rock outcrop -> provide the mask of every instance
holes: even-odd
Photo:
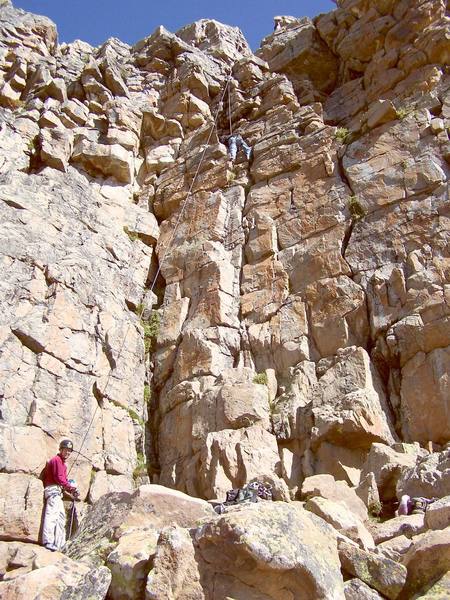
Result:
[[[445,0],[337,0],[337,10],[314,18],[276,17],[276,28],[253,54],[240,30],[205,18],[172,34],[162,26],[132,47],[112,38],[97,48],[80,41],[58,45],[55,24],[0,0],[0,373],[0,530],[3,586],[11,598],[52,593],[67,600],[78,589],[117,599],[140,594],[150,598],[325,598],[426,597],[448,586],[447,500],[440,501],[424,520],[371,525],[374,515],[392,516],[401,494],[441,498],[450,495],[449,436],[450,311],[449,202],[450,139],[449,14]],[[43,503],[39,473],[61,437],[71,437],[76,449],[69,467],[80,489],[82,526],[66,557],[51,559],[38,543]],[[253,481],[271,484],[275,504],[259,504],[216,517],[206,500],[223,500],[227,491]],[[252,145],[252,158],[229,161],[225,143],[231,127]],[[427,580],[418,564],[432,557],[434,547],[442,554]],[[143,496],[159,496],[150,519]],[[303,535],[309,527],[315,536],[294,540],[285,531]],[[53,591],[44,588],[53,577],[65,583]]]

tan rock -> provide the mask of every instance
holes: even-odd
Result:
[[[256,365],[258,370],[273,364],[278,373],[287,373],[290,367],[294,367],[303,361],[310,359],[310,351],[308,337],[308,325],[305,304],[297,297],[292,297],[291,301],[287,303],[268,321],[264,323],[250,325],[248,329],[248,338],[253,354],[256,358]]]
[[[75,99],[71,99],[66,102],[62,104],[61,109],[62,113],[66,115],[77,125],[84,125],[88,119],[89,113],[88,109],[80,102]]]
[[[444,443],[450,438],[450,426],[447,414],[448,395],[446,382],[450,357],[450,345],[445,348],[437,348],[426,354],[420,352],[413,357],[402,369],[401,405],[404,416],[402,425],[406,439],[417,440],[422,443],[430,441],[437,443]]]
[[[405,555],[414,543],[414,542],[408,532],[408,535],[400,535],[380,543],[377,546],[378,553],[391,560],[401,563]]]
[[[338,499],[345,505],[350,512],[363,522],[367,520],[367,510],[364,504],[352,489],[343,481],[335,481],[331,475],[316,475],[305,478],[302,485],[301,492],[304,499],[308,500],[317,496],[327,499],[334,502]]]
[[[160,539],[152,570],[147,581],[147,598],[182,597],[208,598],[213,592],[211,587],[214,580],[214,593],[250,598],[262,597],[281,598],[287,586],[300,599],[327,597],[331,600],[344,598],[342,580],[339,569],[335,541],[329,528],[323,522],[298,506],[281,503],[260,503],[225,515],[198,528],[192,536],[180,529],[166,529]],[[279,544],[283,546],[283,554],[279,553]]]
[[[0,473],[1,496],[0,505],[0,527],[1,535],[10,539],[38,542],[43,506],[43,483],[35,477],[19,473]]]
[[[336,353],[339,348],[355,345],[364,347],[368,332],[368,327],[364,293],[352,280],[344,276],[333,279],[324,279],[309,286],[306,291],[307,304],[312,313],[311,333],[321,355],[328,356]]]
[[[123,475],[113,475],[109,474],[104,471],[98,471],[93,475],[89,490],[89,501],[93,504],[99,500],[102,495],[112,492],[133,492],[133,486],[130,480],[130,478]]]
[[[450,471],[449,467],[450,463],[449,450],[418,457],[416,463],[404,470],[397,484],[397,496],[400,500],[402,494],[407,494],[413,497],[421,496],[429,498],[435,497],[440,498],[448,495],[450,487],[449,481]]]
[[[384,123],[389,122],[396,119],[397,114],[393,105],[391,101],[387,100],[378,100],[370,105],[367,115],[367,124],[369,128],[373,128]]]
[[[272,478],[277,479],[274,475],[278,472],[279,458],[276,442],[276,438],[258,425],[245,429],[231,430],[209,433],[200,459],[202,479],[202,489],[206,497],[213,498],[223,498],[229,489],[240,487],[249,481],[257,479],[264,480],[270,472]],[[281,482],[277,485],[281,486]]]
[[[445,529],[436,531],[429,531],[414,538],[414,543],[405,555],[402,561],[408,570],[408,574],[405,587],[403,592],[401,598],[406,598],[418,592],[424,592],[435,582],[443,576],[449,571],[450,555],[450,527]]]
[[[40,157],[43,163],[58,170],[65,171],[72,151],[72,136],[64,129],[51,128],[53,129],[45,129],[41,131],[40,142]]]
[[[355,489],[355,491],[368,508],[369,514],[376,514],[381,506],[378,488],[375,476],[371,471],[361,479]]]
[[[384,595],[393,600],[397,599],[405,585],[407,574],[406,568],[389,559],[365,551],[346,543],[340,543],[339,548],[339,556],[343,570],[350,574],[357,577]]]
[[[417,597],[421,600],[442,600],[449,595],[450,591],[450,571],[449,571],[442,577],[424,593]]]
[[[422,533],[426,527],[425,527],[423,514],[413,514],[409,515],[399,516],[380,523],[372,522],[370,528],[374,540],[377,545],[385,541],[401,535],[405,535],[408,537]]]
[[[111,574],[105,566],[92,570],[66,558],[66,562],[42,567],[22,576],[0,584],[2,588],[2,593],[12,600],[18,600],[24,598],[33,598],[38,597],[58,600],[69,597],[67,593],[76,593],[78,598],[85,600],[91,599],[101,600],[105,598],[111,579]]]
[[[306,80],[313,84],[312,87],[320,91],[331,91],[336,80],[337,68],[335,57],[321,40],[311,20],[304,18],[296,20],[295,27],[283,27],[264,39],[258,54],[268,63],[271,70],[288,74],[292,79],[297,92],[305,94],[308,89],[302,81]],[[313,94],[308,99],[311,103],[317,95]]]
[[[254,263],[276,253],[277,245],[276,229],[273,220],[269,217],[257,215],[255,221],[255,227],[251,230],[245,250],[247,259],[250,263]]]
[[[325,373],[321,378],[315,392],[313,401],[314,431],[314,444],[325,440],[339,445],[369,449],[374,441],[382,440],[392,444],[394,440],[393,428],[388,417],[387,403],[378,374],[374,369],[365,350],[351,347],[339,352],[334,364]]]
[[[378,600],[383,597],[374,590],[359,579],[355,578],[347,581],[344,584],[344,592],[346,600]]]
[[[362,472],[362,477],[371,472],[374,474],[380,495],[383,500],[389,500],[395,498],[396,494],[396,486],[403,473],[407,473],[409,469],[415,465],[416,459],[419,449],[412,446],[407,447],[409,452],[398,452],[388,446],[378,443],[374,443],[371,448]]]
[[[305,509],[310,511],[322,518],[329,523],[338,531],[358,543],[361,548],[368,550],[374,550],[375,544],[370,533],[363,524],[348,508],[345,504],[338,499],[334,501],[317,496],[309,499],[305,505]]]
[[[384,125],[375,132],[367,133],[367,139],[363,138],[350,145],[349,151],[343,159],[343,164],[354,194],[362,204],[366,211],[370,212],[381,206],[406,197],[412,194],[430,191],[436,188],[443,179],[443,173],[439,153],[435,154],[434,143],[434,138],[428,141],[422,141],[420,146],[415,145],[420,138],[419,123],[412,117],[407,117],[409,125],[405,129],[403,121],[393,127],[389,124]],[[363,139],[370,144],[370,154],[363,163],[357,158]],[[426,160],[422,153],[428,145],[428,156]],[[388,156],[384,150],[387,145],[391,149]],[[386,184],[386,177],[389,172],[389,185]],[[413,158],[410,167],[408,161]],[[373,146],[369,140],[373,140]]]
[[[82,140],[76,143],[71,158],[73,162],[80,163],[94,176],[99,173],[107,177],[111,176],[124,183],[131,183],[133,176],[133,160],[131,155],[123,148],[116,144],[110,146],[103,144],[97,144],[86,140]]]
[[[244,317],[251,322],[261,322],[266,320],[278,310],[288,294],[288,277],[280,262],[268,259],[255,265],[244,265],[243,274],[241,308]]]
[[[36,569],[45,567],[59,562],[64,559],[60,552],[53,553],[42,547],[35,544],[26,543],[14,541],[2,541],[0,544],[0,570],[3,581],[11,580],[31,572]]]
[[[194,498],[175,490],[156,485],[142,485],[132,494],[125,492],[117,492],[103,495],[87,514],[80,527],[68,545],[67,552],[68,556],[92,566],[103,564],[116,547],[122,535],[136,532],[136,536],[124,541],[122,549],[114,559],[118,573],[126,572],[129,581],[141,578],[142,573],[139,556],[127,558],[127,547],[135,547],[138,555],[140,551],[143,532],[146,528],[149,537],[153,540],[153,531],[158,531],[167,526],[174,524],[184,527],[193,527],[198,520],[204,517],[212,517],[216,514],[207,502],[198,498]],[[123,549],[123,563],[121,558]]]
[[[108,592],[113,600],[133,599],[137,597],[143,597],[147,576],[157,545],[159,533],[156,529],[149,527],[142,527],[123,534],[114,550],[108,555],[106,564],[112,575],[111,585]]]
[[[196,47],[203,49],[207,55],[211,55],[215,57],[224,59],[233,63],[245,56],[250,54],[250,49],[241,31],[236,27],[231,27],[218,22],[212,19],[202,19],[177,31],[177,36],[184,41]]]
[[[428,506],[425,515],[425,524],[426,528],[435,530],[438,529],[443,529],[449,526],[450,520],[450,496],[438,499],[437,501]]]
[[[162,597],[180,598],[184,596],[197,599],[205,598],[204,589],[200,582],[200,575],[192,539],[188,530],[168,526],[161,534],[159,538],[157,552],[146,582],[145,595],[145,600],[156,600]]]

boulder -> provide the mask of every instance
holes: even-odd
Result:
[[[400,516],[389,519],[383,522],[372,522],[370,526],[370,530],[374,540],[377,545],[382,542],[401,535],[405,535],[411,537],[424,531],[426,527],[424,523],[424,514],[412,514],[410,515]]]
[[[434,531],[429,531],[414,537],[412,545],[402,559],[402,563],[407,569],[408,573],[405,587],[400,597],[402,600],[406,600],[414,595],[425,591],[433,584],[445,575],[450,569],[450,526],[445,529]]]
[[[425,527],[429,529],[443,529],[449,526],[450,522],[450,496],[446,496],[429,505],[425,513]]]
[[[337,74],[337,65],[335,57],[327,46],[321,39],[312,21],[307,18],[297,19],[287,27],[282,27],[264,39],[257,55],[267,62],[271,70],[282,73],[286,73],[293,82],[297,92],[305,101],[304,103],[312,103],[316,98],[320,98],[320,92],[330,92],[335,85]]]
[[[382,507],[380,500],[376,479],[373,472],[369,472],[364,478],[363,477],[355,488],[356,493],[363,501],[368,509],[369,514],[377,515]]]
[[[158,529],[151,527],[136,527],[125,531],[121,536],[116,547],[107,557],[106,565],[111,572],[112,578],[109,593],[111,600],[132,600],[143,597],[148,573],[151,567],[153,558],[155,554],[159,535]]]
[[[363,524],[361,520],[354,515],[343,502],[338,501],[332,501],[328,499],[317,496],[308,500],[305,504],[305,509],[312,512],[329,523],[338,531],[359,544],[360,547],[367,550],[373,550],[375,546],[372,536]]]
[[[349,574],[357,577],[372,587],[391,600],[397,599],[405,584],[407,575],[407,571],[405,567],[389,559],[380,556],[376,554],[367,552],[342,541],[339,545],[339,555],[341,562],[342,569]]]
[[[206,501],[191,497],[178,491],[157,485],[142,485],[134,493],[116,492],[103,495],[94,505],[69,543],[67,549],[68,556],[92,566],[104,564],[115,549],[122,535],[130,529],[136,530],[145,529],[148,533],[129,538],[129,545],[126,539],[117,553],[112,555],[111,562],[114,566],[115,578],[119,577],[118,573],[125,572],[128,582],[136,576],[137,584],[141,578],[141,553],[146,546],[142,540],[147,536],[150,543],[156,532],[173,523],[183,527],[191,527],[200,519],[215,515],[213,509]],[[151,553],[151,542],[148,553],[144,561],[148,561]],[[130,546],[131,557],[126,557]]]
[[[403,558],[414,543],[411,532],[406,532],[406,535],[400,535],[380,543],[377,546],[377,551],[383,556],[399,563],[402,563]]]
[[[41,130],[40,139],[40,158],[43,163],[51,167],[62,171],[66,170],[72,149],[72,135],[65,129],[50,128]]]
[[[444,600],[450,596],[450,571],[449,571],[444,575],[428,589],[423,593],[418,596],[416,596],[417,600]]]
[[[177,528],[164,529],[159,541],[153,567],[147,581],[146,600],[174,597],[208,598],[216,595],[220,597],[263,598],[281,598],[288,593],[299,599],[324,598],[335,600],[345,598],[333,530],[320,519],[303,509],[300,504],[270,503],[259,503],[234,510],[190,532]]]
[[[27,544],[0,542],[0,555],[5,564],[1,565],[5,570],[0,588],[1,595],[9,600],[15,600],[41,598],[47,598],[57,600],[103,600],[106,596],[111,579],[111,574],[106,567],[101,567],[92,569],[57,552],[53,553],[41,547]]]
[[[305,478],[303,482],[301,490],[302,498],[306,500],[319,496],[334,502],[338,500],[345,505],[350,513],[363,522],[367,520],[367,508],[351,487],[344,481],[337,481],[330,475],[322,474],[324,475],[316,475]]]

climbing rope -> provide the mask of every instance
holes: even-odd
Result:
[[[210,129],[208,137],[195,173],[177,219],[174,229],[164,250],[151,286],[148,292],[152,293],[163,265],[168,255],[168,252],[174,239],[186,207],[194,188],[194,186],[204,159],[214,130],[217,129],[217,123],[226,93],[230,86],[231,73],[227,78],[223,92],[219,100],[214,120]],[[76,452],[76,457],[68,471],[68,475],[77,463],[79,457],[86,441],[89,432],[92,426],[100,405],[97,404],[92,417],[85,432],[78,450]],[[129,323],[117,356],[117,361],[120,359],[131,325]],[[113,371],[111,366],[103,390],[99,393],[102,398],[105,396]],[[138,318],[141,319],[145,308],[143,306],[137,314]],[[230,134],[231,132],[231,102],[229,98]]]
[[[228,94],[228,108],[229,126],[230,136],[234,135],[233,134],[232,126],[231,109],[231,86],[229,86],[229,84],[231,80],[231,75],[230,75],[227,82]]]

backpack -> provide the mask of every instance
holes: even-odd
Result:
[[[40,472],[38,476],[38,479],[42,481],[42,482],[44,486],[44,480],[47,467],[48,463],[48,460]]]

